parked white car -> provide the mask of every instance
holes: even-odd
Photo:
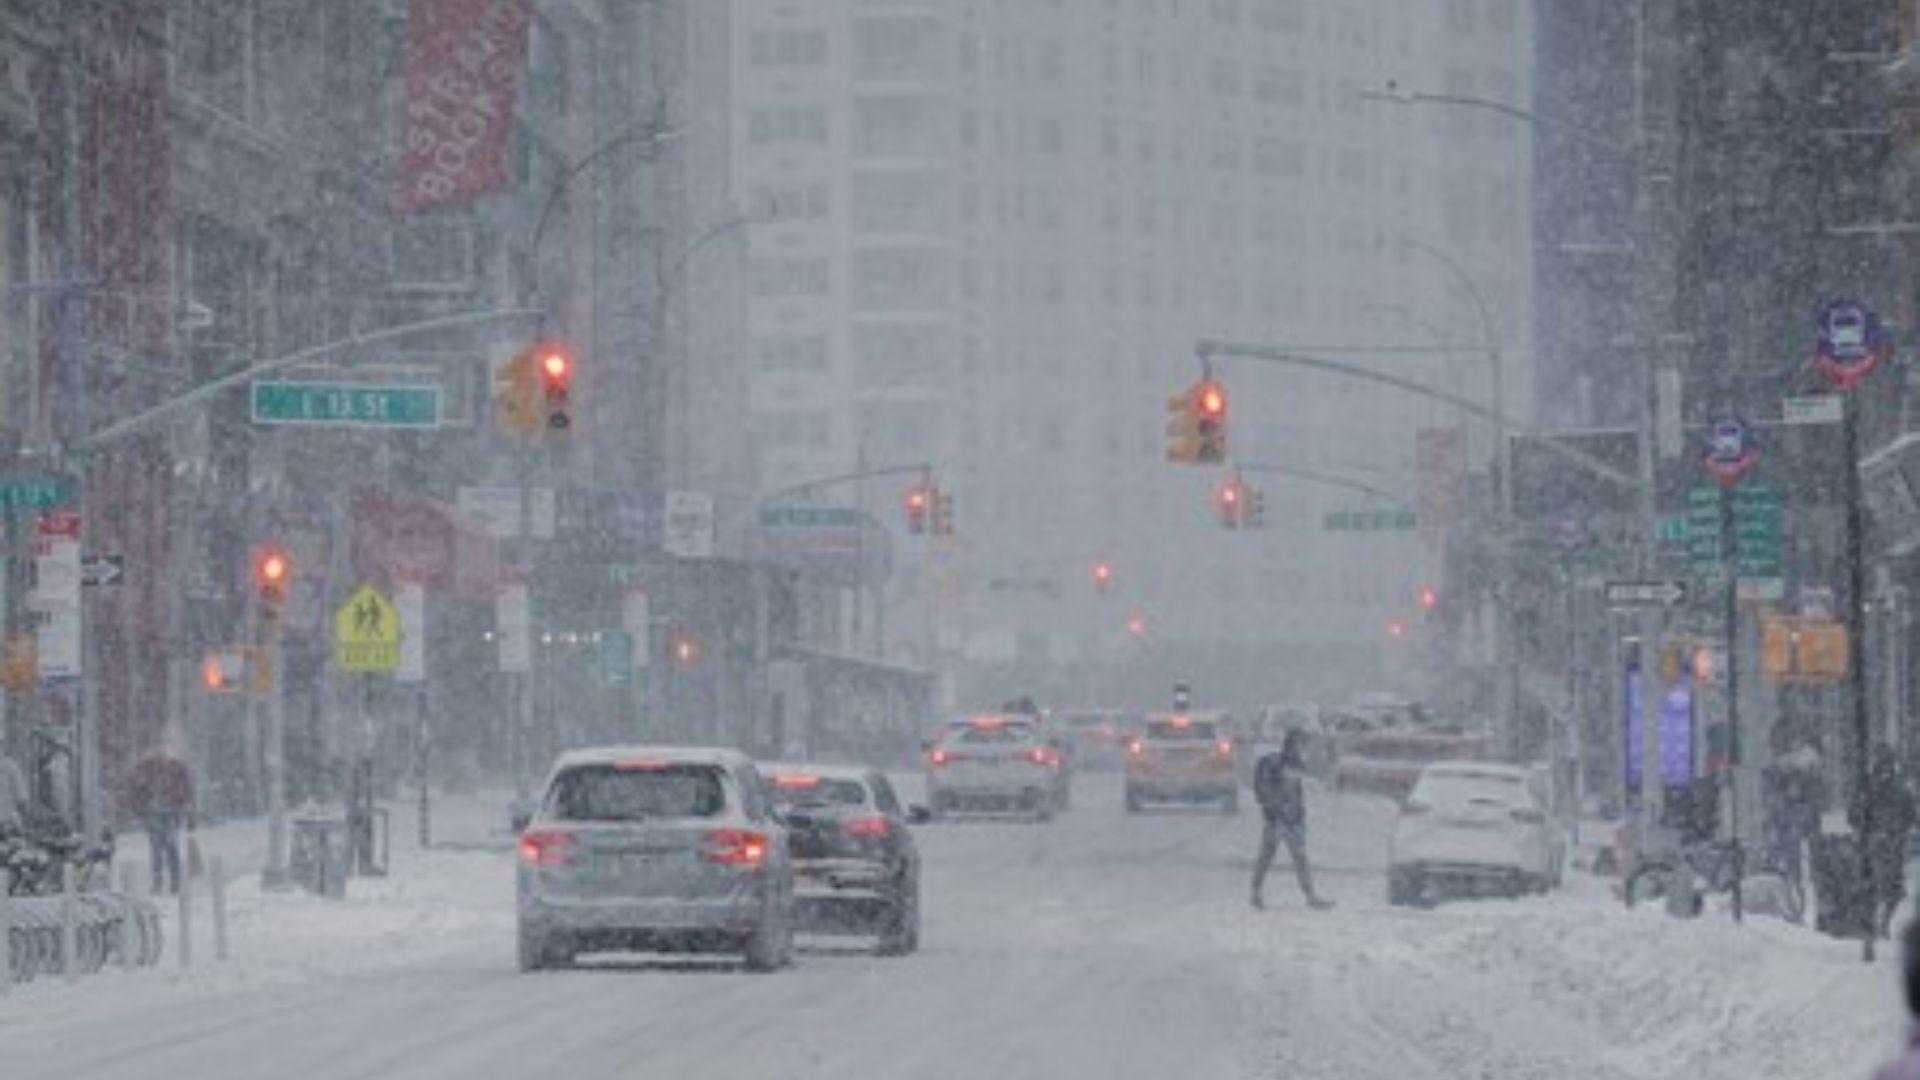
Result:
[[[1426,903],[1445,895],[1499,895],[1513,897],[1558,887],[1563,869],[1563,846],[1548,816],[1534,777],[1526,768],[1503,764],[1459,761],[1435,763],[1424,768],[1404,804],[1391,839],[1387,898],[1392,905]]]

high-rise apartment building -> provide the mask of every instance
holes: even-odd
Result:
[[[1135,614],[1162,645],[1318,639],[1314,669],[1378,663],[1395,613],[1411,613],[1436,561],[1416,532],[1328,532],[1327,514],[1386,505],[1350,490],[1263,473],[1268,526],[1260,532],[1223,531],[1211,500],[1224,470],[1183,468],[1164,461],[1166,398],[1198,377],[1197,338],[1289,345],[1487,399],[1489,342],[1503,346],[1509,412],[1532,398],[1527,379],[1529,130],[1509,118],[1370,100],[1363,91],[1395,86],[1523,103],[1530,92],[1531,11],[1517,0],[945,0],[736,0],[736,188],[772,219],[751,234],[752,409],[764,484],[772,488],[867,467],[928,462],[954,500],[958,537],[928,552],[900,526],[901,480],[867,484],[857,497],[896,533],[889,652],[922,658],[929,642],[975,662],[1123,655]],[[1216,370],[1230,390],[1233,458],[1339,476],[1415,500],[1415,432],[1463,422],[1457,410],[1393,390],[1298,369],[1227,359]],[[1095,590],[1088,569],[1102,558],[1115,567],[1112,591]],[[1494,440],[1475,423],[1473,449],[1481,466]]]

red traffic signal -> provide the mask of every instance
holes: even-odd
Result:
[[[1204,380],[1195,388],[1194,401],[1199,413],[1205,419],[1220,420],[1226,418],[1228,399],[1223,386],[1216,380],[1209,378]]]
[[[254,569],[255,585],[262,599],[274,603],[283,600],[292,568],[291,559],[284,550],[277,546],[269,545],[259,549],[255,556]]]
[[[1420,602],[1422,609],[1430,613],[1438,607],[1438,593],[1432,586],[1422,588],[1420,595]]]
[[[534,366],[540,382],[545,404],[545,427],[552,431],[565,431],[571,428],[570,388],[575,369],[575,361],[571,354],[563,345],[553,342],[540,342],[533,348]]]
[[[926,534],[928,514],[931,501],[931,493],[927,487],[916,487],[909,490],[906,496],[906,507],[909,532],[918,535]]]
[[[1216,498],[1220,513],[1222,526],[1228,529],[1240,529],[1244,523],[1246,504],[1246,492],[1242,483],[1237,480],[1229,480],[1221,485],[1217,492]]]
[[[1140,615],[1134,615],[1127,620],[1127,630],[1133,637],[1143,637],[1147,631],[1146,619]]]
[[[1110,591],[1113,581],[1113,569],[1109,563],[1102,561],[1095,563],[1092,569],[1093,580],[1097,590],[1103,593]]]
[[[1387,632],[1390,637],[1397,639],[1404,637],[1406,633],[1406,627],[1404,623],[1396,620],[1388,623],[1386,627]]]

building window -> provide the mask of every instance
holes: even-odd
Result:
[[[749,139],[755,143],[824,143],[829,135],[826,109],[815,106],[758,107],[750,111],[748,121]]]
[[[825,258],[783,258],[775,257],[755,260],[751,270],[751,285],[754,296],[763,297],[819,296],[829,292],[829,264]]]
[[[952,122],[942,117],[942,105],[933,99],[917,97],[862,98],[856,105],[854,125],[854,150],[862,156],[907,156],[942,153],[946,148],[943,136],[950,130],[943,125]]]
[[[749,59],[752,66],[773,67],[822,67],[828,63],[828,38],[826,30],[786,30],[758,32],[751,35],[749,43]]]
[[[827,339],[821,335],[791,335],[757,338],[752,345],[757,369],[767,372],[823,372],[829,367]]]
[[[856,226],[862,233],[931,233],[944,231],[947,226],[947,204],[944,183],[940,178],[914,173],[870,172],[857,175],[854,184],[854,214]]]
[[[947,48],[938,23],[926,18],[904,17],[871,18],[862,17],[854,23],[852,41],[854,77],[859,80],[886,81],[941,79],[947,74],[946,62]]]
[[[830,212],[830,192],[826,183],[794,183],[777,185],[764,185],[753,189],[751,205],[762,215],[761,219],[770,222],[815,220],[827,217]]]

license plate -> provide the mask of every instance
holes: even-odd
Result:
[[[603,856],[601,861],[606,870],[612,873],[624,875],[642,873],[657,868],[663,860],[661,855],[653,853],[617,853],[609,856]]]

